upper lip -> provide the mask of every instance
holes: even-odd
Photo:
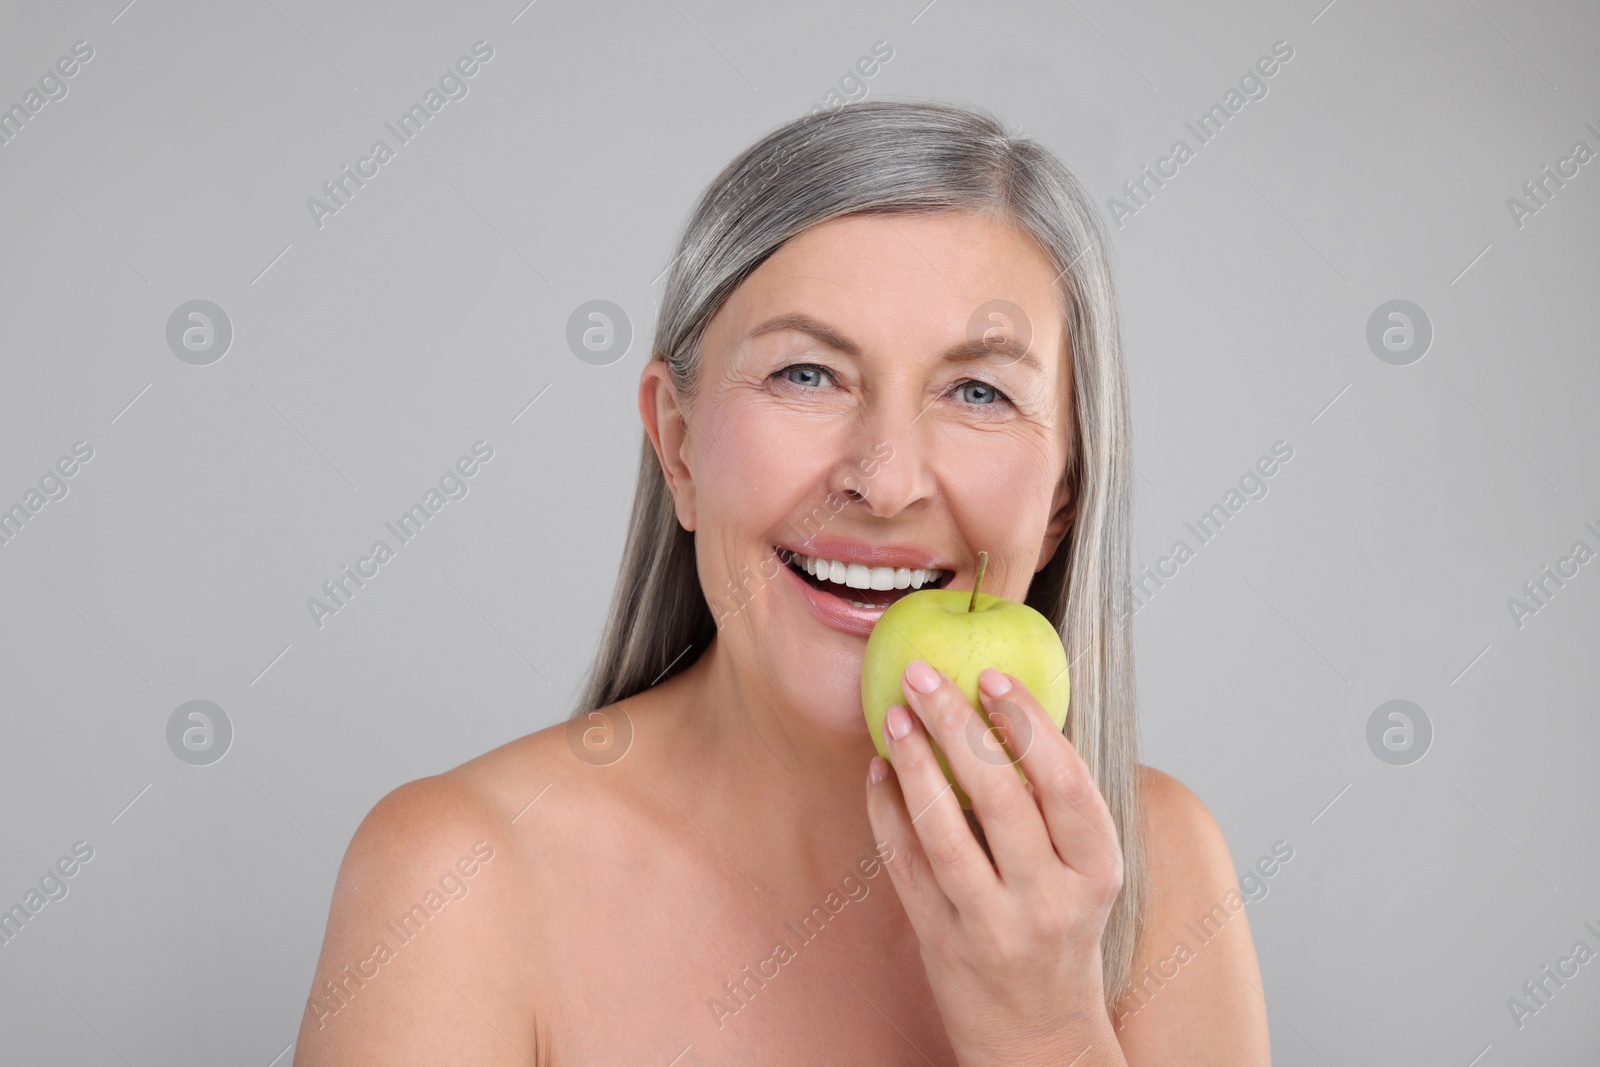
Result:
[[[946,558],[919,546],[903,544],[877,544],[857,539],[835,536],[819,536],[800,542],[778,544],[778,549],[814,558],[861,564],[868,567],[886,567],[950,571],[956,571],[956,565]]]

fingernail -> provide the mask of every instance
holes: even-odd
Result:
[[[930,694],[936,690],[942,682],[939,675],[930,665],[920,660],[913,660],[907,667],[905,671],[905,677],[912,687],[923,694]]]
[[[988,668],[981,672],[979,678],[979,686],[984,693],[991,697],[998,697],[1006,693],[1012,688],[1010,680],[1002,673],[992,668]]]
[[[874,756],[869,763],[868,785],[875,785],[884,780],[887,772],[887,763],[880,757]]]
[[[885,721],[886,729],[895,740],[902,740],[910,733],[912,724],[907,709],[901,705],[893,705],[887,711]]]

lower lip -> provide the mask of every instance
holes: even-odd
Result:
[[[886,608],[863,609],[855,607],[836,596],[816,588],[807,582],[789,566],[785,565],[782,569],[814,617],[831,628],[864,637],[869,635],[873,627]]]

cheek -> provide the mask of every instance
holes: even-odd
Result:
[[[999,576],[1003,585],[991,591],[1019,600],[1025,595],[1049,517],[1049,509],[1060,474],[1059,463],[1041,443],[996,433],[988,441],[945,450],[941,463],[940,487],[964,537],[972,549],[989,551],[992,569],[1003,559],[1011,562]]]
[[[1031,516],[1033,507],[1045,508],[1053,494],[1064,460],[1035,435],[1000,431],[981,435],[964,434],[941,450],[940,463],[945,491],[964,500],[981,500],[1014,516],[1021,510]]]
[[[830,456],[835,456],[827,428],[813,421],[776,418],[756,405],[746,408],[729,405],[700,427],[705,433],[697,454],[697,498],[717,512],[716,523],[731,529],[765,530],[786,519],[800,501],[812,498],[831,470]]]

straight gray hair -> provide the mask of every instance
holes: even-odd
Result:
[[[1044,146],[1013,135],[987,110],[925,102],[873,100],[794,120],[766,135],[733,160],[708,186],[684,227],[664,290],[651,358],[667,361],[679,401],[688,407],[699,385],[703,329],[735,288],[785,242],[820,223],[851,214],[978,212],[1002,218],[1034,237],[1059,272],[1073,365],[1072,437],[1066,466],[1077,511],[1065,544],[1033,579],[1025,599],[1061,633],[1072,666],[1070,714],[1066,733],[1097,781],[1118,829],[1124,878],[1101,942],[1107,1012],[1129,982],[1135,948],[1145,920],[1147,872],[1138,773],[1131,613],[1123,598],[1130,585],[1131,448],[1120,325],[1101,218],[1075,176]],[[679,525],[659,460],[644,437],[628,537],[604,637],[575,718],[636,695],[687,667],[716,634],[716,624],[697,576],[694,536]]]

